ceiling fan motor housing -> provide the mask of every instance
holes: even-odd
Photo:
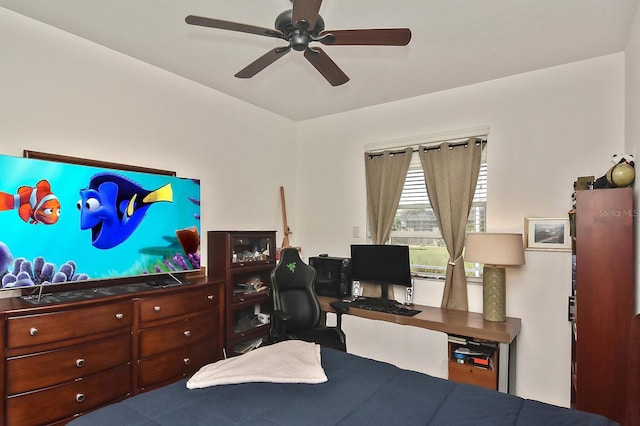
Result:
[[[292,8],[279,14],[275,21],[275,28],[281,31],[287,38],[293,33],[298,30],[292,21]],[[324,30],[325,26],[324,21],[320,15],[317,15],[316,21],[312,31],[304,30],[302,32],[310,34],[313,36],[318,36],[318,34]]]

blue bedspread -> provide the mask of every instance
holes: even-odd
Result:
[[[469,385],[465,385],[398,368],[392,365],[328,349],[322,349],[322,363],[329,381],[321,384],[288,384],[254,383],[220,386],[194,390],[186,390],[185,381],[178,382],[160,389],[142,394],[82,416],[70,423],[71,426],[100,425],[136,426],[265,425],[488,425],[608,425],[613,424],[603,417],[533,401]]]

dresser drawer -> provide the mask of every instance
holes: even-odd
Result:
[[[189,291],[154,297],[144,298],[139,300],[140,312],[140,322],[146,322],[178,316],[211,308],[218,305],[218,299],[219,295],[217,287],[208,287]]]
[[[7,348],[16,348],[52,342],[59,342],[68,339],[90,336],[123,328],[131,328],[133,317],[133,306],[129,301],[117,304],[113,304],[42,314],[13,317],[7,318]]]
[[[131,385],[131,365],[126,365],[110,371],[85,378],[81,380],[35,392],[10,397],[6,399],[7,426],[41,425],[68,418],[76,414],[85,412],[104,404],[126,397],[130,393]]]
[[[131,362],[131,334],[127,332],[117,336],[67,348],[14,357],[7,359],[6,368],[6,392],[10,395],[51,386],[94,374]]]
[[[204,340],[204,341],[140,361],[138,370],[140,390],[148,390],[152,387],[164,384],[170,381],[174,381],[193,373],[204,365],[215,361],[219,359],[219,347],[217,338]]]
[[[197,342],[206,338],[210,338],[217,334],[217,320],[216,311],[212,310],[210,313],[189,318],[160,326],[144,329],[139,332],[140,352],[140,357],[145,358],[163,352],[171,350]]]

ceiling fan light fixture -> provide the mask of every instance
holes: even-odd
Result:
[[[293,33],[289,42],[289,46],[293,49],[297,51],[305,51],[308,47],[308,45],[311,40],[308,34],[303,32],[297,31]]]

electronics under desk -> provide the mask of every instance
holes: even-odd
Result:
[[[398,315],[366,309],[351,309],[344,315],[350,315],[368,319],[385,321],[437,331],[457,336],[463,336],[471,339],[498,343],[497,380],[497,391],[515,393],[515,359],[517,336],[521,328],[521,318],[507,317],[506,322],[493,322],[484,320],[483,315],[479,313],[420,305],[411,305],[412,309],[422,311],[412,316]],[[324,312],[336,312],[329,304],[336,299],[324,296],[319,296],[320,305]]]

